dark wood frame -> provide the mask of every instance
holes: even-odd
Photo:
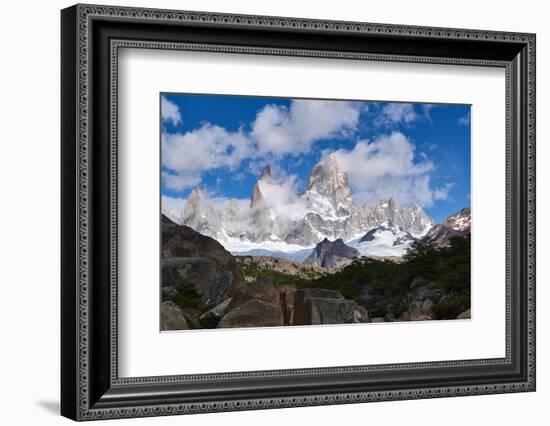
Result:
[[[76,420],[283,407],[525,391],[535,391],[535,35],[527,34],[251,16],[81,5],[76,5],[61,12],[62,119],[62,182],[61,389],[61,414]],[[117,237],[116,204],[117,199],[116,126],[117,49],[123,47],[227,51],[244,54],[288,55],[332,57],[354,60],[377,60],[493,66],[505,68],[507,77],[507,212],[506,276],[507,280],[507,348],[506,358],[374,366],[354,366],[188,376],[119,378],[117,372],[117,292],[116,281]]]

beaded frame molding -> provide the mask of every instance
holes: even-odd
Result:
[[[62,10],[62,303],[61,414],[75,420],[86,420],[256,409],[528,391],[535,391],[535,34],[346,22],[88,5],[78,5]],[[335,367],[174,376],[118,378],[117,273],[118,186],[117,181],[118,53],[121,48],[179,50],[279,56],[299,56],[351,60],[407,62],[505,68],[506,78],[506,353],[505,358],[416,363]]]

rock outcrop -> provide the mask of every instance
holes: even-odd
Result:
[[[284,326],[284,320],[282,311],[279,305],[269,303],[256,299],[252,299],[231,310],[223,317],[218,325],[218,328],[232,328],[255,327]]]
[[[355,210],[347,174],[339,170],[335,155],[329,155],[318,163],[312,170],[307,185],[307,189],[303,196],[307,199],[311,210],[325,217],[335,218],[348,216]]]
[[[300,289],[295,292],[294,303],[294,325],[344,324],[345,323],[362,323],[369,322],[369,319],[367,310],[353,301],[345,298],[338,291],[322,289]]]
[[[162,220],[162,281],[163,291],[170,292],[191,291],[196,293],[204,306],[215,306],[232,296],[235,291],[243,285],[244,281],[240,270],[233,256],[222,247],[218,242],[211,238],[200,234],[189,227],[176,224],[163,215]]]
[[[271,169],[270,165],[267,165],[262,169],[260,177],[256,183],[253,189],[252,194],[250,207],[253,208],[259,205],[264,198],[264,194],[262,193],[261,186],[261,181],[271,179]]]
[[[406,321],[416,321],[437,319],[433,309],[435,303],[439,302],[443,296],[442,290],[423,287],[419,287],[412,296],[407,310],[401,315],[401,320]]]
[[[417,205],[413,204],[405,206],[398,206],[393,197],[381,200],[376,204],[365,204],[362,209],[363,217],[367,228],[374,228],[386,222],[400,228],[415,237],[422,237],[434,225],[434,221],[422,208]]]
[[[408,310],[403,313],[401,319],[404,321],[409,321],[432,320],[433,318],[432,312],[433,302],[429,299],[410,302]]]
[[[280,326],[284,325],[284,317],[280,297],[280,291],[273,280],[269,279],[260,279],[253,283],[247,285],[236,292],[228,306],[225,314],[216,327],[221,328],[256,327],[275,326]]]
[[[226,312],[228,307],[232,300],[232,298],[228,298],[223,302],[207,311],[200,316],[199,320],[201,324],[204,328],[216,328],[218,324]]]
[[[450,240],[454,237],[465,237],[471,233],[471,212],[470,208],[465,208],[460,211],[450,216],[441,224],[433,226],[428,232],[424,238],[429,244],[431,244],[437,248],[441,248],[446,247],[450,244]]]
[[[310,256],[302,263],[305,265],[309,265],[329,269],[334,269],[347,264],[354,258],[360,255],[359,251],[357,249],[347,246],[342,239],[338,239],[332,242],[325,238],[325,239],[318,244],[317,245]]]
[[[176,330],[186,330],[190,329],[190,328],[183,314],[181,309],[172,302],[168,301],[169,302],[163,302],[161,306],[161,328],[163,331]]]
[[[235,293],[229,306],[228,307],[228,312],[253,299],[260,300],[264,302],[276,305],[280,305],[280,292],[274,280],[269,278],[261,278],[256,281],[245,286]]]

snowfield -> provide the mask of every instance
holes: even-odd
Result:
[[[413,241],[408,241],[402,244],[397,245],[393,245],[397,237],[389,230],[384,230],[376,233],[373,240],[361,242],[359,238],[345,243],[349,246],[357,249],[362,256],[395,256],[399,257],[403,256],[411,245]]]

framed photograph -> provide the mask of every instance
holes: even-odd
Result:
[[[73,420],[85,420],[515,392],[535,391],[535,34],[114,7],[76,5],[61,11],[62,83],[62,369],[61,412]]]

